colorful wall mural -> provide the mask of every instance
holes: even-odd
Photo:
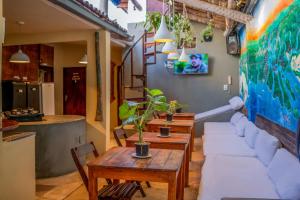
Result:
[[[262,0],[256,8],[254,15],[254,19],[245,29],[241,31],[242,51],[240,62],[240,95],[244,100],[248,112],[249,117],[253,122],[257,113],[295,132],[297,129],[298,120],[300,116],[300,0]]]

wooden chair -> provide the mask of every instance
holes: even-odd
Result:
[[[105,186],[98,192],[98,199],[101,200],[131,200],[132,197],[140,187],[137,183],[133,182],[130,182],[114,184],[108,179],[105,180],[109,183]],[[88,178],[82,164],[85,159],[87,155],[93,153],[94,157],[98,157],[99,155],[93,143],[94,142],[91,142],[71,149],[71,153],[76,166],[79,172],[85,186],[88,190]]]
[[[116,127],[113,131],[113,133],[116,143],[117,141],[118,146],[122,147],[123,146],[121,142],[121,138],[127,139],[128,137],[124,129],[122,128],[124,127],[118,126],[120,127]],[[149,189],[151,186],[150,182],[146,181],[146,184]],[[144,197],[143,192],[145,195],[144,191],[142,192],[143,189],[142,188],[141,186],[141,192]],[[137,182],[138,185],[140,185],[140,182]]]

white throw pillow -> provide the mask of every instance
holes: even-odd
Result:
[[[248,145],[250,148],[254,148],[257,135],[259,131],[259,129],[250,121],[246,124],[244,133],[245,135],[245,140]]]
[[[236,96],[232,98],[229,100],[229,103],[231,107],[233,110],[237,110],[243,107],[244,106],[244,102],[243,101],[240,97]]]
[[[280,145],[279,140],[275,137],[271,135],[264,130],[259,130],[259,132],[256,139],[255,146],[255,153],[256,153],[259,160],[266,166],[268,166]]]
[[[244,116],[244,114],[240,112],[237,112],[231,117],[230,122],[232,125],[236,126],[236,125],[240,119]]]
[[[282,199],[290,199],[294,200],[295,199],[299,200],[300,198],[300,164],[297,158],[290,153],[285,149],[281,148],[282,149],[278,149],[275,155],[268,168],[268,174],[271,179],[275,185],[278,193]]]
[[[241,137],[244,137],[245,135],[244,130],[245,132],[245,127],[248,123],[249,122],[247,118],[248,117],[243,116],[238,122],[235,128],[236,128],[236,134]]]

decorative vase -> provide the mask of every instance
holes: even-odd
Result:
[[[142,143],[135,143],[136,151],[136,157],[145,157],[149,156],[149,149],[150,143],[144,142]]]
[[[166,121],[171,122],[173,121],[173,114],[171,114],[167,113],[166,116]]]
[[[160,127],[160,136],[165,137],[169,137],[170,135],[170,127]]]

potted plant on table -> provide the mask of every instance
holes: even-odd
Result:
[[[119,108],[119,117],[122,121],[122,125],[133,124],[135,128],[138,133],[138,142],[135,144],[136,148],[136,153],[132,156],[139,158],[147,158],[152,156],[149,153],[149,143],[143,141],[143,130],[146,124],[152,116],[154,112],[164,112],[168,109],[168,105],[166,101],[166,98],[161,90],[157,89],[151,89],[145,88],[147,95],[147,99],[142,102],[137,102],[125,101]],[[146,110],[138,109],[145,106]]]
[[[175,100],[171,101],[170,101],[168,105],[167,104],[168,108],[166,114],[166,121],[165,126],[161,127],[160,128],[160,137],[170,137],[170,127],[167,126],[169,122],[172,122],[173,120],[173,116],[175,112],[176,114],[176,109],[177,101]]]

